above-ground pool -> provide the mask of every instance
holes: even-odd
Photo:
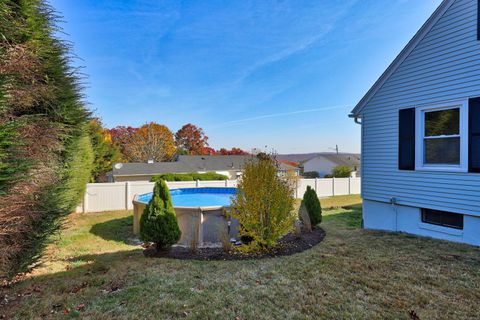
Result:
[[[228,219],[226,215],[226,210],[231,204],[231,200],[236,194],[237,188],[215,188],[202,187],[198,188],[193,188],[171,189],[170,193],[180,229],[182,234],[178,244],[190,247],[197,246],[219,245],[222,241],[231,239],[237,237],[238,233],[238,221],[232,219]],[[153,192],[135,196],[133,201],[134,211],[134,233],[139,235],[140,218],[146,206],[151,199]]]
[[[217,207],[230,206],[232,196],[236,195],[236,188],[185,188],[181,189],[174,189],[170,190],[172,201],[174,207]],[[152,193],[149,193],[138,196],[138,202],[148,203],[152,197]]]

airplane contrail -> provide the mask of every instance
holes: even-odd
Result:
[[[280,117],[299,114],[317,112],[330,110],[350,107],[351,106],[347,106],[343,105],[344,106],[332,106],[317,108],[299,110],[288,112],[277,113],[261,115],[253,117],[246,118],[228,121],[226,121],[219,125],[214,127],[221,127],[227,125],[237,124],[242,123],[258,120],[272,118]]]

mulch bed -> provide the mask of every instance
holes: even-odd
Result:
[[[278,246],[271,250],[271,251],[259,254],[245,254],[234,251],[227,252],[222,248],[199,248],[194,252],[188,248],[180,247],[173,247],[167,250],[156,252],[154,244],[144,250],[144,255],[148,257],[169,258],[187,260],[242,260],[268,258],[282,256],[286,256],[305,251],[320,243],[325,238],[325,231],[320,228],[314,228],[311,233],[302,233],[301,235],[289,234],[285,236],[279,241]]]

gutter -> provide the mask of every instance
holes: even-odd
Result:
[[[355,122],[356,123],[360,125],[362,124],[361,119],[360,121],[361,117],[360,115],[356,115],[352,113],[348,115],[349,118],[353,118]]]

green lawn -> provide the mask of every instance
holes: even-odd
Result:
[[[406,235],[360,230],[361,210],[359,205],[348,208],[324,211],[323,227],[327,234],[324,241],[310,250],[292,256],[261,260],[201,262],[143,258],[141,247],[132,244],[131,225],[132,221],[131,212],[122,211],[96,214],[75,214],[71,216],[65,229],[50,249],[43,265],[39,266],[33,273],[4,293],[10,301],[7,305],[0,305],[0,314],[8,318],[27,319],[31,318],[142,319],[148,318],[167,319],[181,318],[256,319],[288,318],[293,319],[318,318],[341,319],[410,319],[410,312],[415,312],[420,319],[472,319],[480,317],[480,249],[468,246]],[[333,203],[338,203],[338,199],[328,199]],[[344,200],[350,207],[351,201]]]

